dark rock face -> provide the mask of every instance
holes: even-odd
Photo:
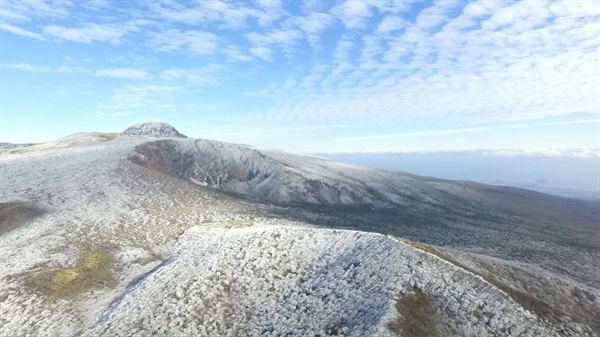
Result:
[[[123,136],[141,136],[159,138],[188,138],[188,137],[180,133],[173,127],[167,123],[157,122],[150,122],[146,123],[136,124],[130,127],[120,134]]]

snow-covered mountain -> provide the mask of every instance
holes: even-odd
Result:
[[[261,151],[248,146],[196,139],[149,139],[149,133],[119,137],[102,135],[89,142],[90,134],[77,134],[58,143],[34,145],[35,149],[0,154],[0,335],[51,334],[242,334],[382,334],[387,333],[444,334],[566,334],[599,332],[600,292],[597,286],[599,253],[597,239],[598,209],[595,203],[558,198],[523,190],[428,178],[337,163],[318,158],[273,151]]]
[[[28,143],[22,144],[12,143],[0,142],[0,149],[13,149],[17,148],[26,147],[34,145],[37,145],[34,143]]]
[[[187,138],[186,136],[180,133],[173,127],[170,124],[162,122],[147,122],[133,125],[121,133],[122,136],[141,136],[157,138]]]

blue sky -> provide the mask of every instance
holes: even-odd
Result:
[[[120,131],[137,122],[164,120],[189,136],[222,140],[301,152],[367,152],[490,149],[599,148],[600,72],[600,3],[593,1],[516,1],[392,0],[302,1],[79,0],[1,0],[0,5],[0,111],[0,142],[42,142],[80,131]]]

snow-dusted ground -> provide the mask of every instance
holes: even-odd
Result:
[[[226,334],[230,335],[287,334],[337,334],[366,335],[386,333],[386,323],[396,317],[395,299],[408,293],[415,287],[432,294],[442,318],[453,318],[447,323],[459,334],[501,334],[550,333],[540,326],[535,317],[488,284],[456,267],[385,236],[361,232],[271,226],[234,229],[195,227],[187,231],[179,240],[171,256],[158,269],[132,285],[99,315],[86,334],[199,334],[203,335]]]
[[[44,210],[42,215],[8,232],[0,232],[0,334],[72,334],[109,302],[122,286],[138,275],[150,269],[169,253],[169,246],[183,230],[197,224],[207,222],[242,222],[249,219],[243,202],[236,203],[207,189],[202,190],[187,183],[136,167],[126,158],[135,146],[148,140],[126,137],[93,145],[0,155],[0,203],[15,202],[25,203]],[[116,280],[108,286],[86,279],[87,271],[69,280],[72,271],[89,252],[105,257]],[[67,291],[70,287],[81,288],[71,294]]]
[[[151,140],[135,137],[122,137],[108,141],[79,141],[75,135],[70,147],[53,147],[0,155],[0,204],[21,203],[44,210],[31,220],[0,234],[0,335],[49,334],[178,334],[345,333],[362,334],[385,333],[389,322],[397,320],[396,301],[417,288],[432,298],[440,323],[455,333],[550,333],[554,332],[499,290],[470,273],[435,257],[380,234],[314,228],[309,224],[273,217],[268,206],[233,198],[207,188],[133,164],[131,158],[136,147]],[[215,142],[171,139],[210,152],[212,148],[228,146],[232,156],[255,168],[271,167],[281,179],[290,179],[287,174],[303,177],[319,170],[307,163],[304,171],[294,173],[294,160],[302,160],[287,154],[273,154],[272,158],[248,148]],[[355,166],[353,173],[339,180],[345,185],[361,179]],[[234,165],[230,156],[214,165]],[[364,177],[383,173],[365,169]],[[340,171],[343,165],[326,164]],[[202,168],[210,168],[211,162],[206,162]],[[207,160],[198,155],[194,160]]]

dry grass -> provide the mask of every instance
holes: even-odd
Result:
[[[592,313],[582,315],[573,311],[566,310],[556,305],[557,299],[550,299],[547,294],[542,292],[535,294],[527,291],[522,287],[524,283],[529,282],[525,279],[522,279],[511,273],[509,278],[498,276],[499,270],[495,269],[494,265],[488,264],[482,261],[477,261],[476,267],[470,267],[445,251],[441,248],[403,238],[396,237],[397,240],[423,251],[430,253],[459,267],[474,274],[481,276],[484,280],[498,288],[507,294],[524,308],[536,314],[541,318],[554,322],[560,328],[564,323],[563,318],[566,316],[575,321],[589,326],[597,333],[600,329],[597,323],[594,323],[600,315]]]
[[[456,259],[439,248],[426,244],[409,240],[404,238],[396,238],[397,240],[423,251],[430,253],[455,265],[472,273],[480,276],[485,280],[505,292],[526,309],[533,311],[543,316],[552,315],[552,309],[549,304],[534,297],[522,291],[513,288],[507,285],[491,273],[484,272],[479,270],[475,270],[467,266]]]
[[[436,319],[436,313],[433,301],[430,297],[418,288],[413,288],[413,292],[401,297],[397,300],[395,305],[398,315],[396,319],[388,323],[387,327],[392,334],[397,335],[422,336],[432,336],[438,334]]]
[[[43,294],[50,299],[56,299],[60,298],[65,299],[72,298],[81,293],[90,289],[107,287],[112,288],[117,286],[118,281],[114,275],[112,267],[112,260],[110,256],[102,252],[86,252],[73,268],[43,268],[42,271],[30,277],[26,280],[26,284],[38,292]]]

